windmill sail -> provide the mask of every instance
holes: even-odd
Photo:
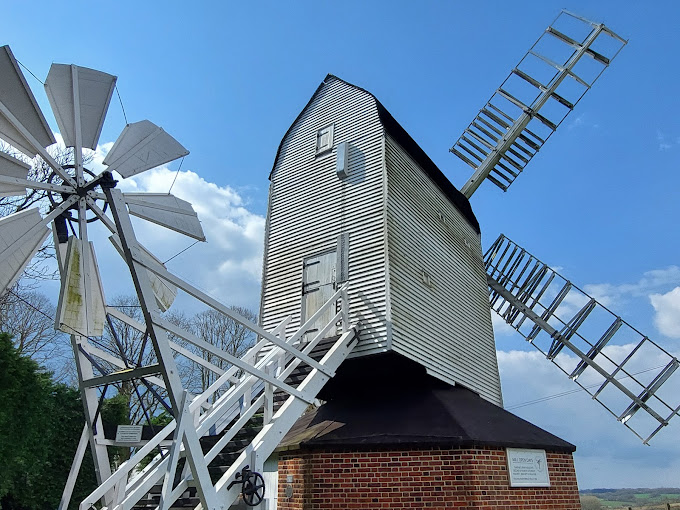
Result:
[[[510,240],[501,235],[485,254],[485,260],[492,308],[509,324],[627,427],[646,443],[680,411],[680,372],[675,373],[680,364],[676,358],[614,314],[587,294]]]
[[[4,176],[8,177],[21,179],[25,180],[27,178],[30,166],[17,159],[10,156],[4,152],[0,152],[0,176]],[[22,185],[8,182],[0,182],[0,197],[20,196],[26,194],[26,187]]]
[[[74,334],[82,336],[102,336],[106,314],[104,295],[95,255],[92,243],[85,244],[82,240],[75,237],[70,237],[68,243],[62,276],[61,291],[56,316],[55,327],[69,334]],[[86,248],[90,253],[84,254]],[[84,269],[87,262],[87,271]]]
[[[0,51],[0,73],[3,85],[0,89],[0,138],[6,141],[31,158],[38,153],[36,143],[44,147],[57,143],[23,75],[13,54],[8,46],[1,46]]]
[[[66,146],[73,147],[76,143],[76,130],[78,126],[81,130],[83,147],[96,149],[103,124],[106,115],[116,82],[116,77],[99,71],[73,65],[52,64],[45,83],[46,92],[58,125]],[[75,99],[78,98],[77,105]]]
[[[127,125],[107,155],[103,163],[109,166],[110,171],[116,171],[124,177],[130,177],[179,158],[189,153],[184,147],[165,131],[148,120],[145,120]]]
[[[170,194],[134,193],[125,193],[124,198],[128,207],[129,213],[136,216],[184,234],[201,241],[206,241],[199,219],[191,204]]]
[[[526,54],[460,137],[450,151],[474,169],[474,173],[461,189],[468,199],[486,178],[505,191],[514,181],[551,135],[563,121],[627,42],[605,26],[563,11]]]
[[[37,209],[28,209],[13,214],[0,219],[0,293],[3,293],[15,283],[25,268],[48,236],[50,231]]]

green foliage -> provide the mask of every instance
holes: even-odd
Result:
[[[166,410],[157,415],[152,417],[149,424],[160,429],[164,427],[170,423],[174,419]]]
[[[27,473],[37,452],[40,437],[42,410],[47,401],[46,389],[48,377],[40,372],[36,363],[27,358],[22,358],[14,348],[9,335],[3,333],[0,337],[0,458],[9,460],[0,463],[0,498],[5,496],[21,482],[16,476],[21,473]]]
[[[114,396],[105,400],[102,405],[101,414],[103,422],[118,425],[130,425],[130,410],[129,403],[130,399],[129,395],[119,393]]]
[[[119,393],[108,399],[104,400],[101,410],[101,416],[103,423],[114,425],[130,425],[130,396],[124,393]],[[109,456],[110,460],[115,466],[119,465],[130,457],[130,448],[123,446],[116,446],[108,449]]]
[[[49,374],[41,370],[35,361],[20,355],[7,334],[0,334],[0,460],[0,507],[4,510],[44,510],[57,508],[82,430],[84,420],[83,409],[79,391],[64,385],[54,383]],[[79,501],[96,487],[91,457],[87,454],[74,494],[73,501]]]
[[[583,495],[580,497],[581,505],[581,510],[602,510],[602,505],[600,499],[595,496],[589,495]]]

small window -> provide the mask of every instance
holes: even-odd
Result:
[[[325,153],[332,150],[333,144],[333,140],[334,124],[322,129],[317,132],[316,153],[318,155]]]

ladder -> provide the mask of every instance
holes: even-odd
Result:
[[[491,307],[514,329],[602,405],[646,444],[680,411],[678,394],[680,378],[676,372],[680,361],[555,271],[502,234],[485,254],[485,260]]]

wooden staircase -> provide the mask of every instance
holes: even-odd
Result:
[[[216,482],[227,472],[229,468],[246,449],[263,427],[264,414],[260,413],[255,415],[226,445],[208,466],[212,482]],[[146,497],[140,500],[134,508],[136,510],[152,510],[158,507],[161,497],[162,483],[153,487]],[[194,508],[200,503],[195,487],[191,487],[174,502],[171,508],[176,509]],[[310,351],[310,357],[319,362],[340,337],[340,334],[320,340]],[[284,382],[296,388],[302,383],[313,369],[308,365],[301,362],[291,373]],[[228,426],[222,433],[202,437],[200,441],[204,453],[208,453],[224,435],[229,428]],[[285,402],[288,396],[285,391],[274,391],[274,411],[278,411]],[[242,508],[249,508],[240,500],[232,505],[231,509]],[[175,484],[179,482],[180,477],[176,476]]]
[[[346,302],[346,286],[337,291],[328,302],[288,339],[285,334],[288,318],[267,336],[278,336],[277,342],[261,340],[201,395],[193,396],[185,392],[183,412],[143,445],[92,493],[81,503],[80,508],[86,510],[101,500],[110,502],[102,507],[108,510],[194,508],[227,509],[240,497],[242,486],[239,476],[247,466],[253,471],[261,471],[264,463],[297,420],[315,400],[316,396],[354,347],[357,340],[357,328],[348,326],[345,306],[337,307],[338,301]],[[310,327],[326,312],[326,308],[340,311],[308,341]],[[185,446],[189,426],[199,441],[202,458],[196,459],[194,453]],[[208,467],[205,476],[197,479],[192,475],[198,462]],[[212,397],[220,388],[223,393],[211,405]],[[149,455],[159,451],[146,466],[141,467]],[[340,323],[342,332],[337,334]]]

